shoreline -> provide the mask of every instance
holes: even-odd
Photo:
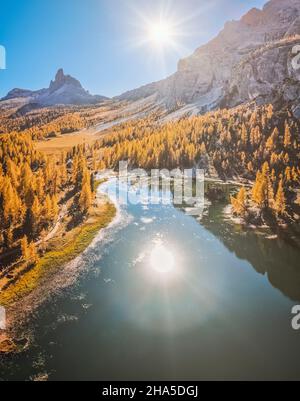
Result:
[[[295,232],[295,228],[298,224],[298,221],[293,221],[285,222],[281,220],[276,220],[275,222],[276,224],[265,221],[262,220],[259,224],[257,222],[249,220],[248,222],[245,218],[237,216],[234,214],[232,206],[229,204],[224,207],[223,212],[223,216],[225,221],[232,225],[237,225],[247,230],[256,232],[258,234],[269,240],[276,240],[279,238],[283,238],[287,239],[292,240],[297,247],[300,247],[299,235],[299,231]]]
[[[80,267],[84,253],[97,241],[105,237],[103,231],[108,229],[115,225],[119,218],[120,212],[117,205],[103,193],[100,189],[102,182],[98,188],[96,197],[101,198],[101,211],[91,216],[81,225],[75,228],[71,238],[65,246],[63,245],[54,251],[49,251],[38,261],[34,267],[25,273],[19,279],[0,294],[0,304],[6,308],[6,330],[0,330],[0,355],[6,355],[13,354],[24,351],[30,342],[23,338],[19,338],[18,332],[31,314],[39,306],[51,295],[57,293],[73,284],[76,280],[81,271]]]

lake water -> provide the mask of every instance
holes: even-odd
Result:
[[[108,230],[106,240],[98,242],[86,252],[84,257],[85,269],[75,284],[58,296],[54,296],[40,307],[28,326],[33,336],[33,342],[28,350],[20,355],[5,359],[0,366],[0,377],[5,380],[21,379],[26,380],[45,375],[51,380],[143,380],[185,379],[190,380],[213,379],[300,379],[300,332],[292,329],[292,307],[300,302],[300,252],[293,240],[271,239],[254,230],[244,229],[225,220],[223,213],[224,202],[218,201],[207,207],[201,222],[172,206],[155,205],[122,207],[123,221]]]

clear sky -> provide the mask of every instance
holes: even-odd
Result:
[[[5,46],[7,55],[7,70],[0,70],[0,96],[4,95],[11,89],[15,87],[30,89],[39,89],[48,86],[57,69],[61,67],[68,73],[80,80],[84,87],[92,93],[112,96],[120,94],[127,90],[161,79],[176,71],[177,63],[180,58],[189,55],[198,47],[213,37],[224,25],[227,20],[237,19],[254,6],[261,7],[267,0],[47,0],[0,0],[0,45]],[[155,26],[159,20],[172,22],[173,45],[158,46],[148,40],[148,25]]]

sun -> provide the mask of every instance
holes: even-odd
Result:
[[[167,21],[160,21],[153,23],[149,24],[148,29],[148,37],[149,41],[153,43],[157,46],[164,46],[172,43],[175,33],[171,23]]]

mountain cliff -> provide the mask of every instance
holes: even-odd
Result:
[[[42,89],[37,91],[33,91],[20,89],[14,89],[7,94],[7,96],[0,100],[10,100],[20,98],[24,99],[29,103],[51,106],[50,105],[69,105],[95,104],[107,99],[105,96],[92,95],[84,89],[79,81],[69,75],[65,75],[63,69],[59,69],[55,77],[55,80],[50,82],[50,85],[48,89]]]
[[[250,11],[238,21],[228,22],[218,36],[205,45],[200,47],[189,57],[179,61],[177,72],[166,79],[123,94],[118,99],[125,100],[136,100],[155,95],[157,102],[161,102],[169,109],[177,109],[191,104],[199,112],[204,112],[219,107],[231,107],[253,100],[262,103],[281,101],[289,102],[300,118],[300,69],[293,68],[292,63],[294,46],[300,45],[300,0],[271,0],[261,10],[255,8]]]

